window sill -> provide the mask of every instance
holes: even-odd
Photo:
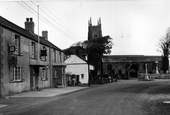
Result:
[[[42,79],[42,81],[48,81],[48,79]]]
[[[18,81],[10,81],[10,83],[18,83],[25,82],[25,80],[22,80]]]

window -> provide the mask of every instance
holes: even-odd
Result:
[[[41,69],[41,76],[42,80],[47,80],[48,70],[44,67],[42,68]]]
[[[31,40],[30,47],[30,57],[34,59],[36,58],[36,43],[32,41]]]
[[[21,67],[13,67],[13,81],[21,81],[21,77],[22,79],[21,75],[22,77]]]
[[[56,50],[53,50],[53,62],[56,62]]]
[[[59,62],[62,62],[62,54],[63,53],[59,52],[59,56],[60,56]]]
[[[84,74],[81,74],[81,79],[84,79]]]
[[[22,55],[23,53],[23,37],[22,39],[19,35],[15,34],[12,34],[12,43],[15,47],[15,52],[13,52],[13,54],[18,55]]]
[[[58,70],[55,69],[54,72],[54,78],[58,78]]]
[[[47,59],[47,51],[46,46],[42,46],[41,49],[40,53],[41,59],[42,61],[46,61]]]

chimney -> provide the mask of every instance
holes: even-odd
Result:
[[[48,39],[48,31],[42,31],[42,37],[44,37],[47,41]]]
[[[30,31],[30,32],[34,33],[34,25],[33,18],[26,18],[25,27],[25,29]]]

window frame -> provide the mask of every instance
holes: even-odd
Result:
[[[59,78],[58,70],[56,69],[54,69],[54,74],[53,78],[57,78],[55,79]]]
[[[84,79],[84,74],[81,74],[81,79]]]
[[[47,75],[48,77],[48,69],[46,67],[42,67],[41,70],[41,80],[43,81],[47,81],[48,79]]]
[[[56,62],[57,58],[56,57],[56,51],[57,50],[53,49],[53,62]]]
[[[13,67],[13,80],[14,82],[18,82],[22,81],[22,67],[20,66],[17,66]],[[16,73],[17,71],[17,75]],[[19,76],[18,77],[18,75],[19,75]],[[18,78],[19,78],[19,79],[18,80]]]
[[[13,33],[12,34],[12,43],[15,47],[15,51],[11,54],[22,56],[20,55],[23,55],[23,39],[20,35]]]
[[[47,52],[47,47],[45,45],[41,45],[40,51],[40,55],[39,53],[41,61],[47,61],[47,56],[41,56],[41,50],[46,50]]]
[[[36,59],[36,43],[33,41],[32,40],[30,46],[31,44],[30,48],[31,46],[30,50],[31,48],[30,52],[30,55],[32,59]]]

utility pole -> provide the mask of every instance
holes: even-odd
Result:
[[[89,63],[89,47],[90,49],[89,44],[89,40],[88,42],[88,46],[87,49],[88,47],[87,51],[88,49],[87,54],[88,52],[87,57],[88,69],[88,85],[90,88],[90,72],[89,68],[90,70]]]
[[[37,18],[38,26],[38,59],[37,59],[39,62],[40,54],[40,44],[39,31],[39,5],[37,6],[38,14],[37,12],[38,16]]]

